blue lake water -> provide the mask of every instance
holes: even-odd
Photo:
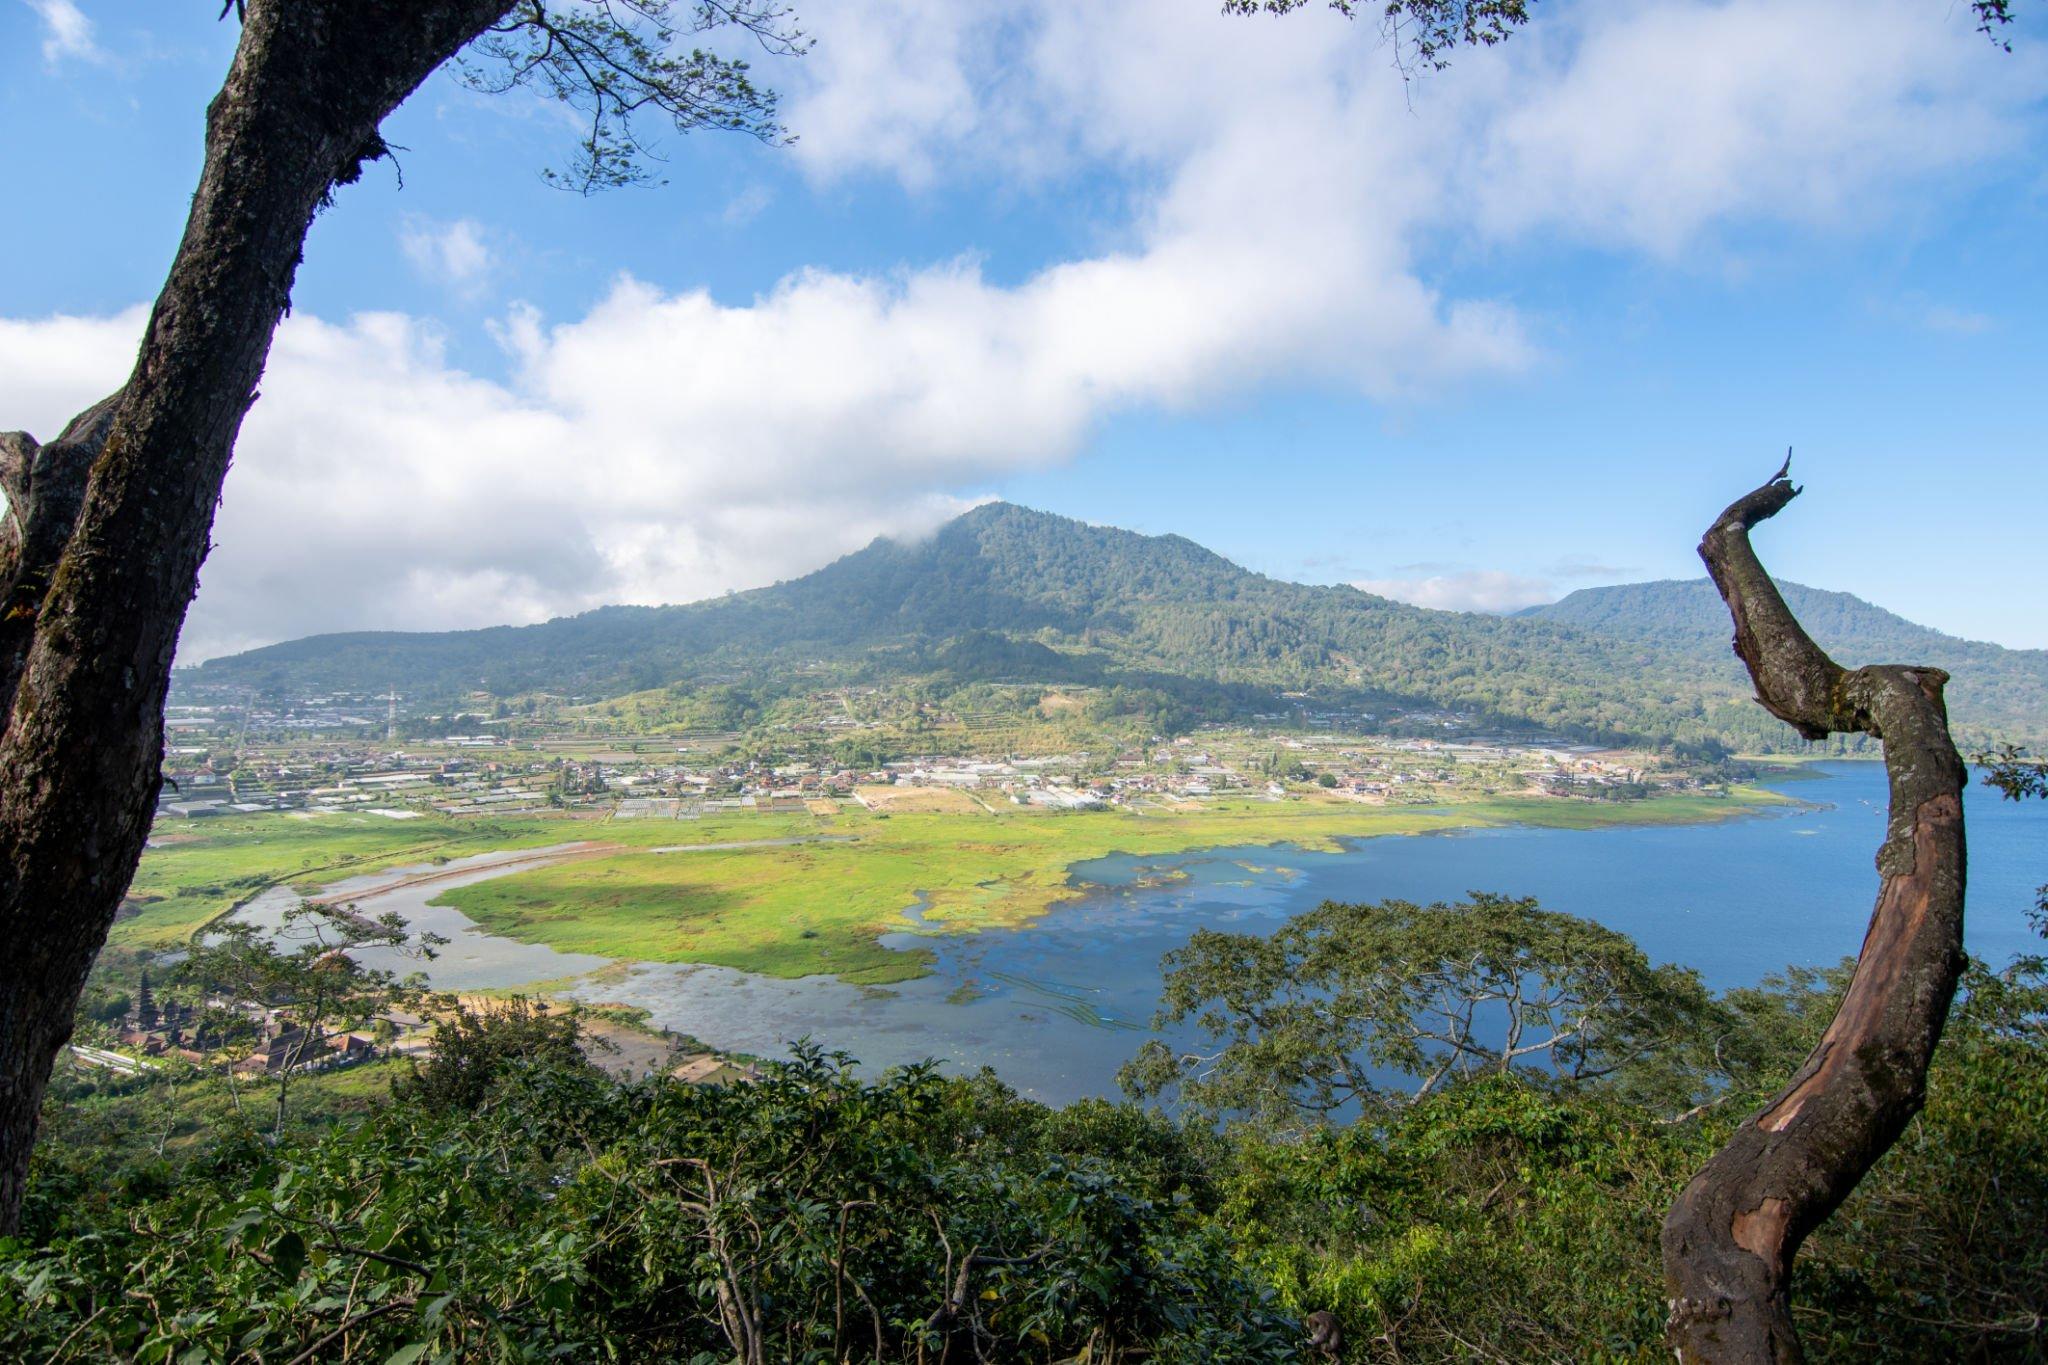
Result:
[[[1342,852],[1315,853],[1284,847],[1220,849],[1160,858],[1109,857],[1075,866],[1072,878],[1092,893],[1023,928],[966,935],[907,932],[884,942],[934,952],[934,975],[887,989],[862,989],[827,979],[779,981],[712,967],[640,964],[621,982],[593,983],[578,994],[645,1007],[657,1021],[723,1047],[776,1056],[804,1034],[880,1067],[934,1056],[954,1068],[989,1066],[1026,1094],[1055,1103],[1115,1091],[1114,1072],[1147,1035],[1160,987],[1159,959],[1200,928],[1262,933],[1324,900],[1453,900],[1472,890],[1536,896],[1545,906],[1595,920],[1632,935],[1653,959],[1695,966],[1714,988],[1748,984],[1788,964],[1823,965],[1857,952],[1876,893],[1874,855],[1883,834],[1886,790],[1880,763],[1811,764],[1802,778],[1772,784],[1802,805],[1717,824],[1580,831],[1512,829],[1356,840]],[[2048,802],[2016,805],[1975,784],[1966,797],[1970,858],[1966,937],[1970,951],[1999,965],[2033,941],[2025,918],[2036,885],[2048,879]]]

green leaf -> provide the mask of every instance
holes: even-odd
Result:
[[[268,1250],[275,1268],[286,1280],[295,1282],[299,1277],[307,1260],[308,1250],[303,1238],[297,1231],[286,1231],[272,1242]]]

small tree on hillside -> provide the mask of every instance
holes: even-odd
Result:
[[[460,1002],[438,1020],[429,1057],[392,1085],[395,1100],[434,1113],[473,1113],[484,1106],[502,1080],[524,1068],[573,1072],[589,1067],[585,1053],[598,1042],[584,1033],[582,1016],[575,1010],[558,1011],[524,996],[476,1008]]]
[[[268,1082],[274,1087],[273,1137],[283,1133],[291,1085],[304,1071],[327,1060],[337,1037],[356,1031],[374,1031],[380,1018],[394,1009],[421,1004],[426,992],[420,976],[365,966],[356,955],[376,948],[424,962],[448,941],[434,934],[413,934],[403,918],[392,912],[371,921],[349,906],[335,907],[306,902],[286,912],[278,932],[232,920],[193,949],[179,969],[181,979],[217,999],[207,1016],[216,1029],[232,1028],[255,1006],[276,1018],[266,1050]],[[256,1051],[237,1049],[244,1057]]]

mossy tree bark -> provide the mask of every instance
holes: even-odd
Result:
[[[9,949],[0,959],[0,1234],[15,1228],[40,1106],[57,1050],[69,1037],[77,999],[139,860],[161,779],[162,711],[177,637],[194,590],[239,424],[253,399],[314,212],[383,150],[378,125],[435,68],[512,7],[512,0],[247,0],[239,44],[223,88],[207,110],[205,160],[182,240],[126,385],[45,448],[19,433],[0,438],[0,475],[13,505],[0,539],[0,939]]]
[[[1889,829],[1877,857],[1881,886],[1851,984],[1823,1039],[1783,1090],[1744,1123],[1690,1183],[1666,1217],[1662,1240],[1670,1309],[1667,1337],[1680,1362],[1791,1362],[1802,1358],[1790,1311],[1789,1284],[1794,1257],[1805,1237],[1842,1202],[1921,1108],[1929,1066],[1962,972],[1965,846],[1961,799],[1967,772],[1950,736],[1943,697],[1945,672],[1900,664],[1843,669],[1813,642],[1790,612],[1749,542],[1751,528],[1782,510],[1799,492],[1783,470],[1724,511],[1708,531],[1699,550],[1734,620],[1736,651],[1748,667],[1762,704],[1810,740],[1836,733],[1864,733],[1882,739],[1889,780]]]

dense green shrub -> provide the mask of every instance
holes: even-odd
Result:
[[[1662,1353],[1663,1315],[1656,1232],[1670,1197],[1712,1149],[1714,1134],[1694,1125],[1658,1125],[1608,1096],[1554,1094],[1520,1076],[1494,1076],[1426,1097],[1381,1125],[1325,1131],[1296,1142],[1248,1141],[1237,1151],[1221,1216],[1246,1254],[1296,1312],[1329,1309],[1345,1324],[1356,1360],[1580,1360]]]
[[[807,1046],[748,1085],[616,1084],[575,1051],[576,1020],[516,1006],[453,1020],[432,1063],[398,1072],[395,1098],[372,1103],[344,1073],[281,1133],[264,1133],[223,1103],[188,1141],[144,1130],[152,1092],[142,1080],[69,1081],[55,1088],[20,1241],[0,1243],[0,1359],[284,1361],[1274,1361],[1305,1358],[1304,1319],[1326,1312],[1342,1327],[1345,1362],[1664,1359],[1658,1228],[1672,1198],[1725,1134],[1812,1044],[1846,978],[1841,970],[1795,972],[1715,1001],[1712,1097],[1683,1114],[1666,1102],[1690,1087],[1589,1084],[1539,1069],[1476,1073],[1344,1123],[1218,1127],[1097,1100],[1051,1111],[987,1076],[948,1079],[923,1066],[864,1079],[842,1057]],[[1810,1357],[1818,1361],[2041,1360],[2048,1266],[2048,963],[2025,957],[1999,975],[1974,965],[1932,1073],[1925,1112],[1802,1253],[1794,1302]]]
[[[140,1360],[286,1359],[317,1346],[322,1358],[427,1359],[840,1360],[843,1356],[991,1358],[1113,1360],[1139,1346],[1151,1360],[1288,1359],[1300,1333],[1237,1260],[1222,1228],[1202,1216],[1205,1177],[1178,1132],[1156,1119],[1105,1106],[1057,1116],[989,1081],[949,1081],[922,1067],[863,1083],[837,1058],[806,1049],[750,1086],[695,1088],[662,1081],[618,1088],[584,1068],[513,1068],[475,1112],[392,1105],[364,1123],[307,1142],[241,1146],[230,1163],[188,1170],[175,1191],[150,1191],[95,1228],[40,1247],[8,1247],[0,1296],[0,1349],[22,1359],[57,1351]]]

